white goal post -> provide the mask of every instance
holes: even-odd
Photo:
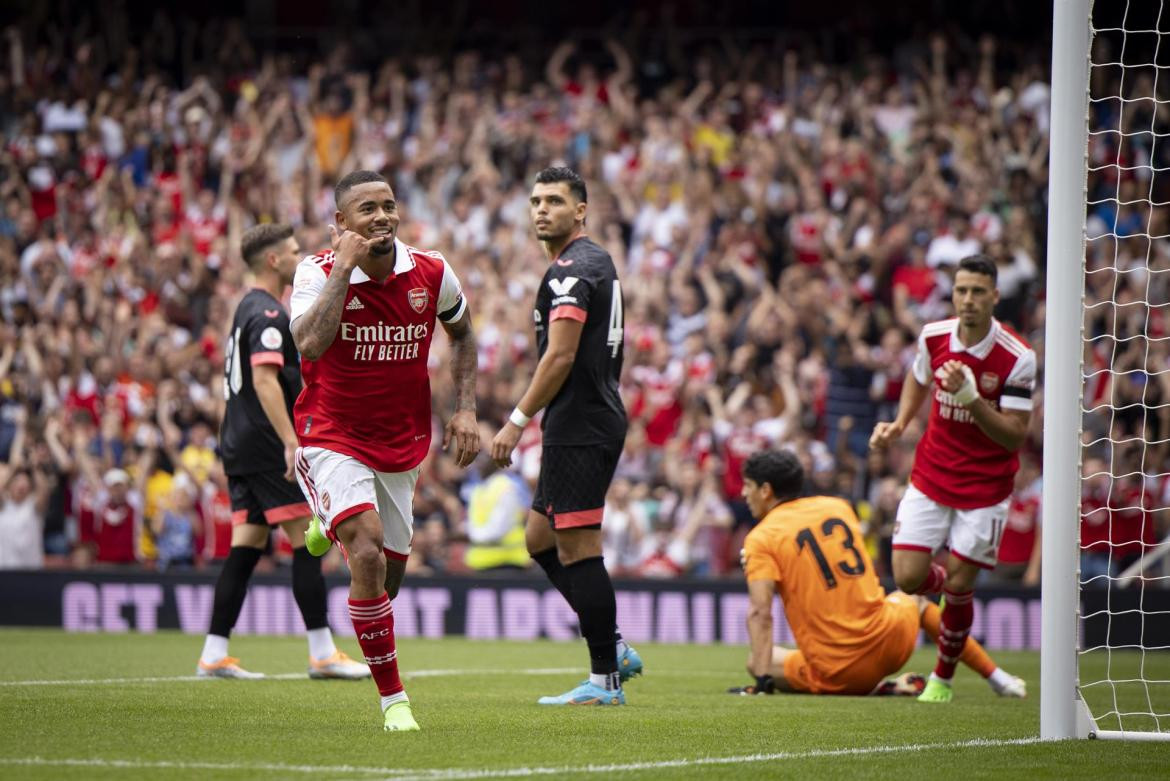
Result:
[[[1160,68],[1170,66],[1170,37],[1160,55],[1162,30],[1170,31],[1170,7],[1137,0],[1071,0],[1054,0],[1044,365],[1044,405],[1041,698],[1040,735],[1042,739],[1090,738],[1170,741],[1170,647],[1146,639],[1146,628],[1170,621],[1170,611],[1146,610],[1146,585],[1164,592],[1170,577],[1146,577],[1167,553],[1167,543],[1140,542],[1140,554],[1122,571],[1115,570],[1114,512],[1127,511],[1142,518],[1170,511],[1148,504],[1145,486],[1165,483],[1168,465],[1148,462],[1145,456],[1152,445],[1147,419],[1168,405],[1140,394],[1141,421],[1139,434],[1114,427],[1126,402],[1087,401],[1086,382],[1099,376],[1118,386],[1135,374],[1148,385],[1170,366],[1157,366],[1149,345],[1167,339],[1150,332],[1148,313],[1142,334],[1119,333],[1119,301],[1086,300],[1086,274],[1111,273],[1115,292],[1131,283],[1128,274],[1144,274],[1146,309],[1165,305],[1152,299],[1150,279],[1170,270],[1150,267],[1156,243],[1170,239],[1169,230],[1151,231],[1155,209],[1170,209],[1154,195],[1154,178],[1170,166],[1160,166],[1152,150],[1160,143],[1170,144],[1170,123],[1158,124],[1170,91],[1170,70],[1159,87]],[[1104,571],[1081,577],[1082,460],[1090,451],[1108,453],[1108,468],[1090,475],[1106,481],[1108,530]],[[1086,316],[1097,306],[1112,307],[1112,334],[1085,333]],[[1103,97],[1090,93],[1094,68],[1118,72],[1117,92]],[[1112,210],[1113,225],[1091,236],[1086,229],[1087,208],[1102,205]],[[1116,127],[1089,127],[1094,102],[1118,107]],[[1096,240],[1111,242],[1112,263],[1086,264],[1086,245]],[[1109,196],[1090,193],[1090,173],[1106,171],[1118,184]],[[1137,338],[1145,345],[1144,365],[1134,369],[1117,358]],[[1119,507],[1114,504],[1114,485],[1136,480],[1139,498]],[[1143,233],[1118,231],[1124,208],[1143,212]],[[1104,622],[1104,640],[1085,647],[1082,620]],[[1085,368],[1083,360],[1103,339],[1110,365]],[[1145,261],[1136,252],[1119,261],[1119,245],[1135,237],[1145,240]],[[1114,629],[1128,621],[1140,621],[1138,640],[1116,640]],[[1141,450],[1140,467],[1134,468],[1113,455],[1130,446]],[[1089,158],[1090,138],[1116,152],[1103,161]],[[1082,609],[1082,584],[1093,591],[1104,608]],[[1109,57],[1100,61],[1094,57],[1093,36],[1105,35]],[[1137,608],[1120,607],[1127,590],[1141,589]],[[1148,126],[1131,128],[1132,112],[1150,111]],[[1142,183],[1133,194],[1122,193],[1123,177]],[[1146,158],[1132,153],[1144,142],[1150,146]],[[1084,440],[1086,420],[1095,434]]]

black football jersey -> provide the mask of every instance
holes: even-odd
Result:
[[[613,261],[607,252],[586,236],[571,242],[549,266],[538,290],[534,315],[539,355],[543,356],[548,346],[548,325],[554,320],[566,317],[583,322],[583,329],[571,373],[546,409],[542,424],[544,443],[554,445],[585,445],[624,439],[627,428],[627,416],[619,391],[624,345],[624,317],[622,291]]]
[[[278,366],[278,377],[291,423],[293,405],[302,385],[298,353],[292,339],[288,315],[279,301],[263,290],[256,288],[247,293],[237,307],[225,349],[224,391],[226,403],[219,444],[226,474],[233,475],[285,470],[283,445],[263,410],[253,383],[253,367],[261,363]]]

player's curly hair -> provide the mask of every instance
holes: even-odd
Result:
[[[536,174],[535,183],[544,184],[563,182],[567,183],[571,195],[579,202],[587,203],[587,191],[584,179],[569,167],[546,167]]]
[[[290,225],[278,223],[264,223],[248,229],[241,238],[241,256],[248,265],[255,267],[261,260],[265,251],[269,249],[274,245],[285,240],[293,235],[294,231]]]
[[[742,469],[743,476],[759,485],[769,484],[775,496],[781,501],[787,501],[799,497],[802,493],[804,482],[804,470],[796,455],[786,450],[780,451],[763,451],[755,453],[746,460]]]

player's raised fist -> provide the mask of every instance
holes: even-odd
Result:
[[[882,421],[877,423],[868,443],[871,449],[883,449],[901,437],[904,427],[895,421],[893,422]]]
[[[960,361],[956,360],[948,360],[936,370],[935,377],[942,389],[950,393],[954,393],[962,383],[964,378],[963,373],[964,364]]]
[[[959,360],[949,360],[936,371],[936,379],[943,390],[953,395],[957,403],[965,407],[969,406],[980,396],[976,386],[974,374],[969,366]]]

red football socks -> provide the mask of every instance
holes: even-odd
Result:
[[[387,593],[382,593],[378,598],[363,600],[349,599],[349,610],[355,631],[366,662],[369,666],[380,695],[385,696],[401,692],[404,688],[399,675],[395,645],[393,612]]]
[[[960,657],[960,661],[984,678],[989,678],[998,667],[981,645],[972,637],[968,636]],[[920,624],[923,629],[931,640],[937,643],[940,634],[941,612],[938,606],[932,602],[928,602],[921,615]]]
[[[912,593],[925,595],[934,594],[942,590],[946,577],[946,570],[941,564],[935,563],[931,563],[927,576],[920,586]]]
[[[942,613],[937,643],[938,651],[938,660],[934,672],[935,676],[949,681],[952,677],[970,631],[973,620],[973,591],[955,592],[948,589],[943,591],[945,603]]]

